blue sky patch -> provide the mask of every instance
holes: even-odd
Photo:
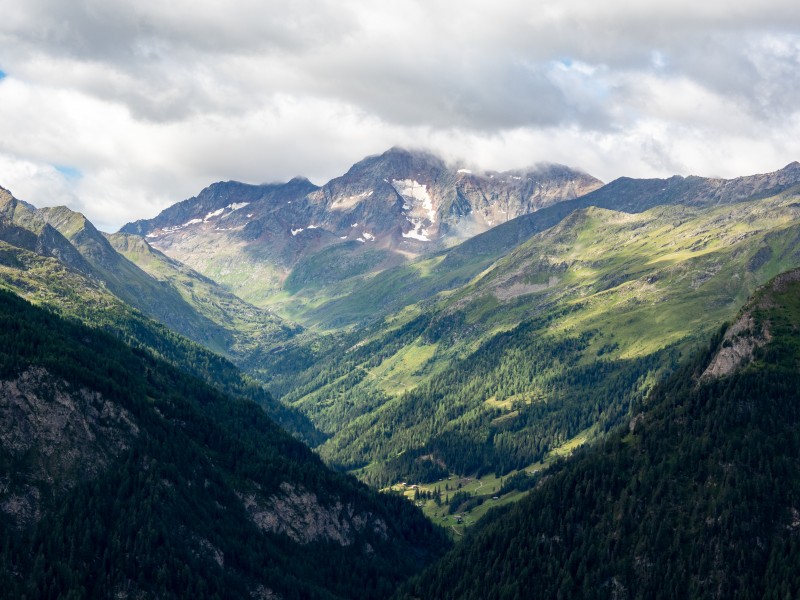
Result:
[[[6,73],[2,70],[0,70],[0,80],[4,79],[6,77]]]
[[[83,176],[80,170],[74,167],[62,165],[53,165],[55,169],[63,175],[69,180],[74,180],[79,179]]]

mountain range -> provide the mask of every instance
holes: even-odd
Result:
[[[226,594],[260,597],[384,597],[450,547],[440,524],[461,541],[454,552],[397,592],[404,597],[513,597],[525,581],[544,595],[644,597],[660,587],[680,596],[744,589],[773,593],[792,560],[793,538],[779,533],[794,505],[792,482],[775,497],[783,512],[773,521],[761,515],[771,480],[754,478],[758,491],[744,497],[754,519],[718,539],[716,555],[687,552],[683,540],[703,534],[702,518],[731,524],[733,489],[722,485],[712,508],[673,522],[663,516],[699,502],[691,496],[699,484],[660,492],[666,463],[690,473],[725,405],[703,413],[714,394],[748,405],[743,391],[786,369],[793,351],[795,274],[800,265],[800,163],[766,174],[735,178],[618,179],[607,184],[566,166],[548,165],[508,172],[477,172],[424,153],[396,148],[363,160],[321,188],[300,177],[282,184],[217,183],[149,220],[128,224],[115,234],[101,233],[82,215],[64,207],[38,209],[0,188],[0,277],[3,329],[0,523],[3,527],[3,585],[15,594],[141,597]],[[769,473],[783,473],[794,483],[795,442],[768,424],[739,421],[713,432],[722,449],[743,464],[756,455]],[[643,525],[623,538],[639,555],[605,545],[621,536],[603,502],[585,504],[595,488]],[[764,415],[791,414],[792,379],[789,388],[768,392]],[[774,532],[760,555],[741,550],[759,526]],[[647,535],[659,520],[686,534],[674,542]],[[697,429],[675,432],[670,419],[687,409],[697,416]],[[722,563],[729,559],[754,565],[737,579]],[[574,554],[613,557],[601,570],[591,559],[570,563]],[[534,545],[534,532],[554,527],[550,545]],[[703,484],[727,481],[715,462]],[[774,434],[782,447],[767,449],[759,440]],[[102,564],[107,575],[94,585],[89,578]],[[384,494],[333,471],[348,471]],[[533,513],[557,515],[544,523],[531,518]],[[667,573],[642,564],[674,565]],[[580,522],[581,506],[596,521]],[[532,560],[545,571],[521,569]],[[500,547],[520,548],[504,559]],[[148,532],[137,547],[135,531]],[[747,442],[731,448],[736,434]]]
[[[524,170],[478,173],[449,166],[432,154],[394,148],[379,156],[371,156],[354,165],[346,174],[318,187],[299,177],[284,184],[247,185],[236,182],[216,183],[196,196],[166,209],[154,219],[127,224],[120,231],[144,236],[153,246],[224,285],[243,298],[259,306],[276,303],[275,295],[285,286],[292,291],[305,286],[332,283],[352,275],[370,273],[453,244],[513,218],[599,188],[602,182],[588,175],[560,165],[544,165]]]
[[[591,207],[576,211],[554,227],[536,234],[465,284],[410,305],[376,325],[345,336],[298,374],[273,384],[274,393],[309,416],[330,438],[319,450],[326,459],[349,469],[368,467],[365,476],[382,485],[410,477],[437,478],[450,471],[462,473],[524,469],[582,432],[596,433],[616,421],[687,353],[733,315],[756,287],[783,270],[800,265],[797,194],[792,192],[758,200],[708,208],[661,206],[635,215]]]
[[[156,251],[139,239],[128,239],[123,234],[103,235],[82,215],[64,207],[37,209],[0,188],[0,287],[58,312],[113,333],[125,341],[144,348],[229,393],[246,396],[258,402],[285,427],[308,440],[323,439],[306,418],[276,403],[262,387],[250,379],[225,357],[257,361],[272,350],[273,345],[296,334],[301,328],[286,323],[268,312],[249,305],[199,274]],[[111,239],[122,251],[136,257],[153,275],[133,263],[114,248]]]

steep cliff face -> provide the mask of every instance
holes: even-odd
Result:
[[[386,521],[381,517],[370,512],[361,510],[351,503],[344,504],[340,499],[330,503],[321,503],[317,495],[303,486],[284,482],[279,486],[279,490],[267,495],[256,485],[251,482],[251,490],[245,493],[237,492],[251,520],[263,531],[271,533],[284,534],[297,543],[304,544],[320,541],[332,542],[344,547],[353,545],[360,534],[369,533],[384,541],[389,540],[389,531]],[[363,549],[372,548],[367,543]]]
[[[40,367],[31,367],[15,377],[0,381],[0,420],[4,424],[0,433],[0,452],[4,465],[3,492],[0,496],[0,510],[9,517],[17,529],[23,529],[36,523],[42,516],[42,499],[66,492],[79,483],[96,477],[120,454],[128,449],[140,431],[130,413],[117,403],[105,399],[102,394],[83,387],[76,388]]]
[[[771,335],[766,324],[758,329],[752,315],[749,311],[741,315],[737,320],[726,332],[723,339],[723,344],[701,377],[701,381],[728,376],[741,366],[752,360],[755,349],[761,347],[770,340]]]
[[[765,347],[773,338],[772,329],[773,325],[769,317],[763,316],[775,308],[775,294],[785,293],[790,287],[800,281],[800,270],[792,270],[778,276],[755,294],[753,300],[744,307],[734,323],[726,330],[721,345],[700,378],[702,382],[729,376],[752,361],[757,349]]]

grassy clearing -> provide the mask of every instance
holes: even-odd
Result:
[[[426,344],[416,343],[405,348],[376,367],[369,373],[368,378],[376,380],[378,389],[390,396],[395,396],[412,389],[423,379],[425,365],[429,362],[436,352],[437,344]]]
[[[494,408],[495,409],[510,410],[514,401],[514,397],[509,397],[503,400],[497,400],[497,398],[493,396],[494,397],[489,398],[484,401],[485,406],[490,409]]]
[[[514,490],[499,494],[504,482],[521,472],[531,475],[547,469],[555,462],[570,455],[578,448],[596,438],[596,432],[593,427],[580,433],[549,453],[542,462],[533,464],[519,471],[513,471],[501,478],[489,473],[481,478],[453,475],[437,482],[426,484],[416,484],[409,482],[400,482],[381,491],[403,494],[408,500],[416,503],[430,520],[447,528],[449,533],[456,539],[460,538],[468,528],[474,526],[493,508],[516,502],[525,497],[529,492]],[[473,498],[481,499],[482,503],[464,512],[448,514],[448,501],[456,492],[466,492]],[[441,495],[441,504],[437,504],[434,499],[415,499],[418,495],[435,494],[438,490]],[[369,470],[369,466],[360,471]]]

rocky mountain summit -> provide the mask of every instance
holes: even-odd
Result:
[[[10,191],[0,187],[0,241],[36,254],[54,258],[83,274],[89,274],[92,270],[89,264],[73,245],[41,216],[33,206],[14,197]]]
[[[600,187],[603,183],[588,175],[561,165],[542,165],[526,170],[479,173],[449,165],[434,155],[394,148],[381,155],[368,157],[353,166],[347,173],[319,187],[300,177],[283,184],[249,185],[236,182],[216,183],[203,190],[198,196],[172,206],[153,219],[128,224],[120,231],[145,236],[150,244],[237,291],[250,301],[257,301],[265,287],[279,288],[293,267],[324,251],[324,263],[352,265],[350,273],[384,267],[449,246],[514,218],[564,200],[576,198]]]

